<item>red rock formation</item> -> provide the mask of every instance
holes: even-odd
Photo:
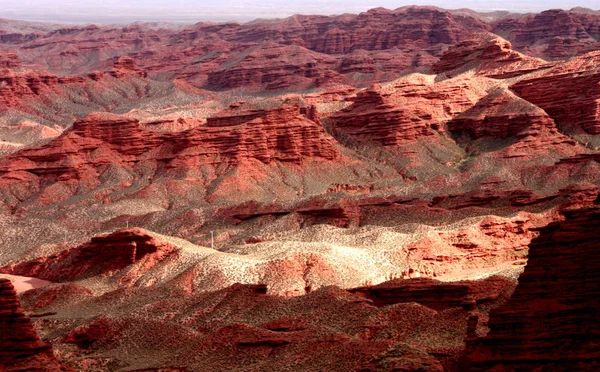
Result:
[[[561,155],[569,156],[583,150],[575,141],[559,132],[553,120],[540,108],[520,98],[503,88],[499,88],[480,100],[476,105],[464,112],[448,123],[448,130],[457,136],[463,144],[472,144],[473,140],[484,138],[490,140],[490,146],[497,147],[497,141],[507,139],[513,142],[499,154],[504,158],[520,158],[527,159],[543,154],[547,156],[551,150],[553,156]]]
[[[112,76],[118,78],[130,75],[142,77],[144,78],[147,77],[147,73],[136,65],[134,61],[131,57],[127,56],[121,56],[114,59],[113,65],[113,69],[107,72]]]
[[[46,279],[55,282],[61,282],[75,280],[120,270],[128,266],[142,261],[143,266],[147,269],[174,252],[177,248],[167,243],[159,240],[140,229],[123,229],[106,236],[95,237],[88,243],[63,251],[56,255],[41,258],[21,264],[1,269],[15,273],[28,273],[27,275]]]
[[[582,130],[590,134],[600,134],[600,70],[597,65],[600,60],[600,52],[593,52],[566,62],[560,63],[540,76],[534,78],[523,80],[511,86],[512,90],[521,97],[545,110],[556,122],[559,127],[566,131]]]
[[[154,132],[143,127],[137,120],[106,113],[91,114],[75,123],[70,131],[52,142],[39,148],[23,150],[0,160],[0,174],[24,171],[39,175],[82,177],[90,170],[110,163],[136,163],[141,156],[163,162],[169,167],[188,167],[194,164],[208,164],[237,163],[244,159],[256,159],[267,164],[274,161],[299,163],[308,158],[332,160],[340,158],[334,140],[325,133],[324,129],[301,114],[298,106],[284,106],[276,109],[232,112],[228,112],[209,119],[207,125],[176,133]]]
[[[22,67],[16,55],[10,54],[0,54],[0,112],[11,108],[43,117],[48,116],[50,120],[56,120],[57,116],[68,116],[81,115],[77,105],[84,101],[88,101],[99,109],[105,108],[93,102],[94,96],[98,94],[101,104],[105,105],[106,101],[102,99],[102,95],[108,93],[104,92],[95,93],[94,89],[101,89],[107,91],[114,89],[124,98],[128,95],[123,91],[123,87],[114,88],[107,85],[96,85],[81,92],[81,88],[90,81],[101,81],[105,73],[99,72],[90,73],[87,77],[81,76],[57,76],[46,71],[26,69]],[[120,57],[114,59],[114,67],[106,73],[125,82],[129,76],[146,77],[147,73],[136,66],[130,57]],[[39,112],[35,109],[36,105],[44,105],[56,100],[51,112]],[[75,112],[63,112],[72,108]],[[139,92],[135,92],[138,99]],[[65,100],[70,103],[65,105]]]
[[[491,311],[489,325],[490,331],[488,335],[468,342],[464,370],[479,371],[497,370],[528,371],[538,368],[556,371],[581,370],[594,370],[599,368],[600,352],[597,346],[600,341],[600,280],[597,269],[600,258],[600,245],[597,239],[597,232],[600,227],[600,210],[596,207],[565,212],[566,220],[553,223],[540,230],[540,236],[531,243],[528,263],[510,300],[500,307]]]
[[[452,118],[459,113],[475,104],[473,100],[479,93],[466,81],[460,80],[443,82],[436,85],[418,81],[416,77],[414,81],[409,81],[400,80],[393,88],[376,85],[358,94],[352,105],[330,116],[335,124],[335,128],[348,135],[356,137],[362,140],[376,142],[388,147],[395,147],[427,137],[432,137],[437,133],[443,132],[443,123]]]
[[[9,55],[7,60],[4,61],[5,67],[0,69],[0,111],[9,107],[18,106],[22,98],[37,96],[45,91],[51,90],[58,84],[59,80],[57,76],[44,71],[33,71],[20,69],[17,60]]]
[[[29,65],[37,65],[59,75],[67,73],[87,74],[92,71],[105,69],[115,55],[134,57],[144,70],[160,78],[181,78],[199,86],[205,86],[209,75],[211,87],[239,87],[243,81],[255,87],[262,86],[261,81],[267,89],[304,89],[331,68],[331,61],[341,60],[341,73],[348,76],[345,80],[364,87],[366,81],[349,76],[358,73],[379,75],[366,79],[367,83],[389,80],[392,76],[383,72],[400,73],[431,65],[449,46],[472,39],[474,35],[493,30],[496,34],[513,42],[517,49],[544,58],[562,58],[598,49],[598,14],[579,11],[549,11],[538,14],[512,15],[499,19],[488,14],[482,15],[467,11],[451,11],[430,7],[404,7],[394,10],[378,8],[356,15],[347,14],[329,17],[296,15],[282,20],[257,21],[245,24],[231,22],[222,24],[200,23],[180,31],[141,25],[123,27],[95,26],[61,28],[44,33],[21,34],[13,32],[0,36],[0,41],[18,49],[17,53]],[[269,49],[280,50],[274,59],[269,59],[261,52],[251,51],[265,44],[270,45]],[[340,79],[339,74],[329,71],[326,79]],[[285,59],[281,51],[296,56]],[[269,63],[272,67],[261,66],[258,60]],[[249,53],[256,58],[249,61],[245,55]],[[527,63],[523,62],[520,70],[525,72]],[[325,81],[317,79],[317,85],[322,85]],[[508,76],[506,71],[500,71],[501,76]],[[237,76],[233,80],[226,75]]]
[[[519,16],[511,16],[500,20],[493,25],[492,32],[502,36],[513,42],[514,47],[528,54],[548,59],[560,59],[585,53],[599,48],[599,26],[600,14],[573,9],[569,11],[558,9],[554,9],[535,14],[530,14]]]
[[[287,46],[271,43],[265,43],[241,53],[243,55],[234,54],[223,65],[220,69],[208,75],[208,85],[221,88],[255,87],[268,90],[277,90],[292,87],[308,88],[314,85],[318,86],[335,83],[341,80],[340,76],[333,71],[338,62],[335,58],[310,51],[298,46]]]
[[[401,8],[394,11],[382,8],[377,8],[355,15],[346,15],[331,17],[297,15],[276,23],[258,23],[219,30],[221,34],[230,35],[230,40],[239,41],[273,40],[287,44],[294,43],[315,51],[330,54],[347,53],[354,50],[380,50],[394,47],[415,48],[443,44],[453,44],[475,31],[487,30],[489,26],[474,17],[454,14],[439,8],[414,6]],[[201,25],[198,29],[198,37],[212,26]]]
[[[21,64],[17,55],[13,53],[0,53],[0,68],[5,69],[3,68],[12,69],[20,68]]]
[[[439,311],[450,308],[461,307],[468,309],[474,309],[478,304],[495,301],[512,285],[511,280],[500,276],[495,276],[478,281],[450,282],[441,282],[430,279],[397,279],[373,286],[350,289],[349,291],[372,301],[377,306],[385,306],[400,303],[415,302]]]
[[[525,74],[539,69],[549,65],[545,61],[527,56],[512,50],[511,43],[499,37],[489,34],[483,34],[477,38],[459,43],[451,47],[443,54],[438,62],[433,65],[434,72],[439,73],[444,73],[449,76],[453,76],[468,70],[474,70],[476,74],[500,79],[513,77]]]
[[[259,21],[241,25],[233,22],[224,24],[200,23],[181,31],[151,28],[140,25],[120,28],[91,26],[63,28],[29,38],[24,36],[5,37],[5,43],[18,43],[20,57],[29,64],[36,64],[56,74],[75,73],[82,74],[107,68],[106,61],[117,55],[128,55],[134,58],[144,70],[161,77],[177,77],[198,85],[208,85],[214,87],[229,88],[247,85],[269,89],[304,89],[312,84],[320,86],[342,77],[334,71],[339,64],[338,58],[326,55],[339,55],[361,50],[386,52],[371,54],[377,64],[369,66],[349,58],[343,66],[344,74],[372,71],[401,73],[406,69],[421,67],[432,61],[445,47],[466,39],[476,32],[486,31],[490,26],[470,15],[452,13],[438,8],[409,7],[396,10],[376,9],[356,15],[328,16],[296,16],[276,21]],[[383,81],[390,77],[383,74],[372,80]],[[364,86],[365,82],[358,79],[357,84]]]
[[[0,278],[0,370],[5,371],[39,371],[58,372],[64,370],[54,357],[51,345],[41,341],[33,327],[29,318],[25,316],[16,293],[11,283],[8,279]]]

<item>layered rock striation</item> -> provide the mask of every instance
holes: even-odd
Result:
[[[224,89],[244,87],[255,88],[262,90],[279,90],[287,88],[306,88],[335,83],[341,81],[341,76],[333,70],[337,65],[337,60],[330,56],[317,53],[298,46],[286,46],[273,43],[265,43],[239,54],[234,54],[222,65],[220,69],[209,74],[207,81],[208,85]]]
[[[247,159],[256,159],[267,164],[275,161],[299,163],[307,159],[335,160],[340,157],[334,141],[321,126],[302,115],[298,106],[284,106],[275,109],[221,113],[218,117],[209,118],[207,125],[181,132],[169,133],[152,131],[143,127],[138,120],[107,113],[93,113],[74,123],[73,128],[57,139],[39,148],[23,150],[0,160],[0,173],[4,174],[24,171],[39,175],[77,175],[89,169],[111,164],[131,164],[146,159],[158,161],[168,167],[183,167],[193,164],[235,164]]]
[[[480,75],[500,79],[510,78],[526,74],[550,66],[548,63],[540,59],[530,57],[513,50],[510,42],[492,34],[483,34],[473,39],[458,43],[447,50],[433,66],[433,71],[437,73],[444,73],[448,76],[453,76],[471,70]]]
[[[600,70],[597,65],[600,60],[600,52],[593,52],[559,64],[539,76],[519,81],[511,86],[512,90],[519,96],[545,110],[556,122],[560,129],[570,132],[583,132],[594,135],[600,134]]]
[[[177,248],[152,236],[142,229],[122,229],[111,234],[92,238],[90,242],[61,252],[59,254],[40,258],[17,265],[4,268],[3,271],[9,271],[15,274],[25,274],[57,282],[71,281],[121,270],[130,265],[143,261],[144,266],[148,268],[173,253]]]
[[[52,346],[49,344],[40,340],[29,318],[24,314],[15,290],[9,279],[0,278],[0,370],[5,371],[46,371],[53,372],[64,371],[53,355]]]
[[[555,155],[570,156],[582,150],[574,140],[560,133],[552,119],[540,108],[516,96],[506,88],[498,88],[480,100],[476,105],[462,113],[448,123],[447,128],[452,133],[464,144],[471,144],[476,140],[487,140],[489,148],[498,147],[499,141],[508,141],[507,147],[502,154],[503,158],[522,158],[526,159],[537,154],[553,151]]]
[[[88,73],[88,76],[58,76],[47,71],[26,69],[22,66],[17,55],[9,53],[0,53],[0,112],[10,108],[23,109],[30,99],[41,98],[44,94],[53,92],[61,95],[63,88],[72,87],[80,87],[88,81],[101,81],[105,72]],[[113,67],[105,73],[111,76],[122,79],[129,77],[147,77],[147,73],[136,65],[132,58],[125,56],[113,58]],[[70,94],[64,94],[67,98]]]
[[[351,105],[330,116],[336,130],[360,140],[377,143],[387,147],[396,147],[427,138],[433,138],[438,133],[444,133],[443,124],[461,112],[474,105],[476,101],[484,92],[479,90],[465,80],[447,81],[434,84],[425,77],[417,75],[411,78],[399,81],[392,86],[383,87],[377,84],[359,93]]]
[[[528,14],[520,16],[511,16],[498,20],[493,26],[491,31],[510,40],[518,50],[521,50],[530,55],[534,55],[550,60],[562,59],[585,53],[598,48],[600,35],[598,23],[600,14],[581,8],[575,8],[570,10],[554,9],[544,11],[537,14]]]
[[[478,371],[499,370],[529,371],[538,368],[555,371],[592,370],[599,368],[600,352],[597,347],[600,337],[600,304],[598,299],[600,294],[600,278],[597,274],[597,267],[600,259],[597,232],[600,225],[600,209],[596,207],[565,211],[565,221],[552,223],[540,231],[540,236],[532,241],[527,266],[512,297],[503,305],[491,311],[489,323],[490,332],[486,337],[478,338],[468,342],[464,370]]]

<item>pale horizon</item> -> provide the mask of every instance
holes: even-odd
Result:
[[[587,0],[576,2],[561,0],[535,1],[531,0],[527,1],[503,0],[487,1],[483,7],[482,2],[474,0],[456,1],[398,1],[382,0],[375,2],[348,0],[344,1],[338,0],[327,1],[307,0],[300,6],[282,0],[260,1],[236,0],[207,1],[181,0],[166,1],[162,0],[127,0],[123,1],[113,0],[91,0],[83,2],[67,0],[48,1],[44,0],[25,0],[17,2],[13,0],[0,0],[0,18],[15,20],[62,23],[86,23],[111,24],[141,22],[170,22],[193,23],[203,21],[213,21],[217,22],[234,21],[245,22],[262,18],[284,18],[296,14],[308,14],[331,15],[347,13],[358,13],[377,7],[393,9],[411,5],[434,6],[446,9],[457,9],[466,8],[481,12],[506,11],[518,13],[538,12],[550,9],[571,9],[575,7],[598,9],[597,0]]]

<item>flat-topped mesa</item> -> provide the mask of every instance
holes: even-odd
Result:
[[[284,104],[278,107],[267,109],[255,108],[251,109],[237,104],[232,104],[230,108],[213,116],[208,118],[206,125],[208,127],[222,127],[235,126],[254,121],[264,123],[268,123],[281,122],[286,120],[307,119],[320,125],[320,119],[316,106],[312,105],[302,107],[297,103],[293,104]]]
[[[455,307],[462,307],[466,309],[472,309],[478,304],[496,300],[501,296],[504,289],[514,285],[510,279],[499,276],[494,276],[478,281],[443,282],[433,279],[425,278],[395,279],[376,285],[349,289],[350,292],[370,300],[377,306],[385,306],[400,303],[415,302],[439,311]]]
[[[0,278],[0,370],[5,371],[32,371],[36,370],[41,371],[61,371],[60,366],[54,357],[51,345],[40,340],[28,317],[25,316],[15,290],[10,280],[2,278]]]
[[[593,135],[600,134],[600,66],[600,52],[592,52],[580,57],[574,58],[568,61],[560,63],[540,76],[534,78],[522,80],[510,87],[517,95],[542,108],[552,117],[563,131],[572,132],[584,131]]]
[[[255,119],[264,119],[267,115],[267,110],[261,109],[257,109],[253,110],[233,110],[224,112],[211,117],[207,118],[206,126],[211,127],[220,127],[235,126],[243,124],[251,121]]]
[[[479,75],[502,79],[522,75],[550,65],[543,60],[527,56],[512,50],[512,46],[510,42],[495,35],[484,34],[476,38],[459,43],[447,50],[433,67],[434,73],[444,73],[449,76],[454,76],[469,70],[473,70]]]
[[[132,76],[147,77],[147,72],[142,69],[136,65],[134,59],[128,56],[121,56],[119,57],[115,57],[113,61],[113,68],[106,72],[112,76],[118,78],[129,75]]]
[[[600,208],[595,207],[564,211],[566,219],[560,222],[555,222],[540,230],[540,234],[530,245],[528,262],[512,297],[503,305],[491,311],[489,323],[490,332],[485,337],[468,340],[465,360],[462,370],[469,371],[524,371],[541,370],[564,371],[591,371],[600,368],[600,276],[600,241],[597,236],[600,226]]]

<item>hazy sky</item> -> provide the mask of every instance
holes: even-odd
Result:
[[[429,1],[417,0],[406,1],[398,0],[372,0],[368,1],[350,0],[308,0],[296,1],[272,0],[99,0],[0,0],[0,18],[52,21],[58,22],[113,23],[141,21],[171,21],[194,22],[205,20],[223,21],[228,20],[246,21],[261,18],[283,17],[298,13],[305,14],[329,14],[356,13],[380,6],[392,9],[407,5],[434,5],[448,9],[467,8],[481,11],[504,10],[519,12],[539,11],[552,8],[568,9],[579,6],[595,9],[600,8],[599,0],[494,0],[488,1],[466,0]]]

